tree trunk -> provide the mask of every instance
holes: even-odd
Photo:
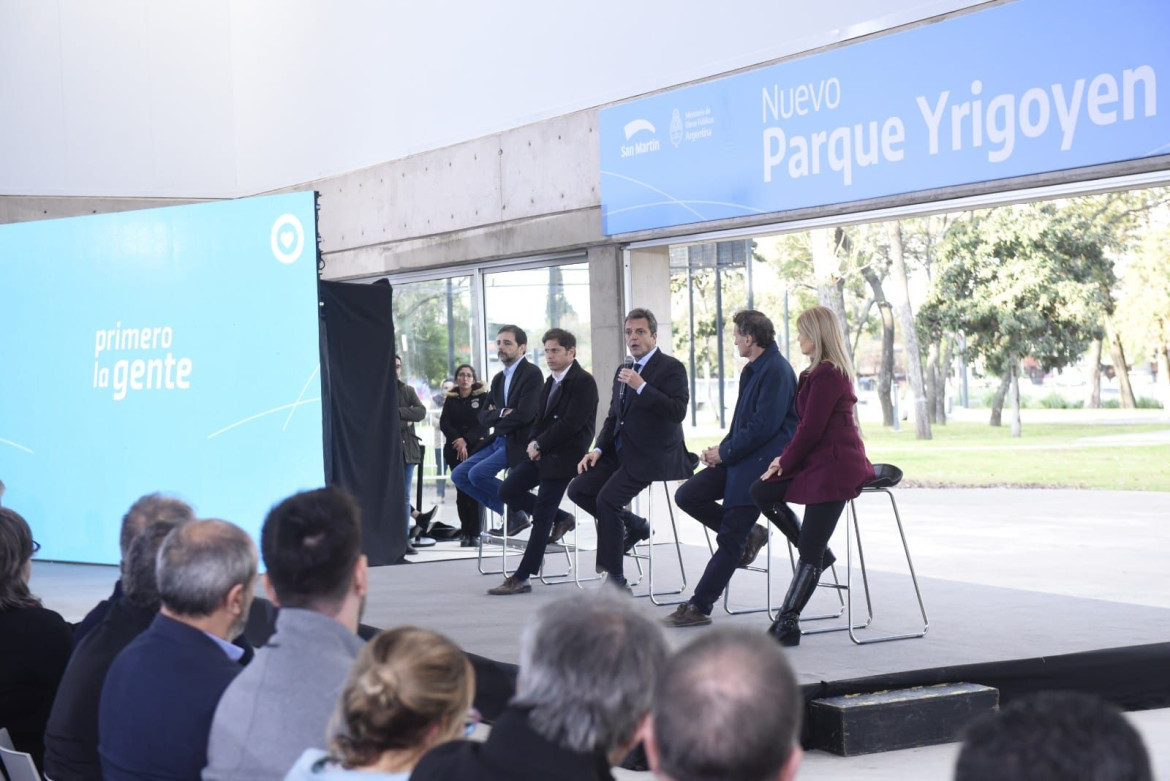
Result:
[[[1164,410],[1170,410],[1170,357],[1166,343],[1162,342],[1156,350],[1157,384],[1160,390],[1161,401]]]
[[[1128,369],[1120,334],[1111,316],[1106,316],[1106,330],[1115,373],[1118,381],[1121,409],[1136,409],[1136,401],[1129,378]]]
[[[890,242],[891,273],[892,281],[891,298],[898,312],[903,333],[907,378],[913,393],[915,414],[916,438],[930,440],[932,436],[928,414],[921,358],[909,292],[905,263],[903,242],[900,221],[893,221],[886,224]]]
[[[862,272],[871,289],[880,314],[882,331],[881,350],[881,357],[876,380],[877,392],[881,406],[884,426],[894,426],[894,411],[890,393],[893,373],[895,327],[892,307],[886,299],[881,281],[873,270],[868,268]]]
[[[1012,413],[1011,431],[1010,435],[1016,438],[1020,437],[1022,432],[1022,427],[1020,413],[1019,369],[1018,362],[1013,362],[1010,375],[1011,381]]]
[[[850,338],[843,293],[844,284],[840,270],[841,260],[836,251],[836,233],[834,229],[815,229],[810,232],[810,238],[814,272],[819,304],[830,309],[836,314],[843,333],[846,349],[850,351],[849,359],[853,362],[852,345]]]
[[[1002,425],[1002,412],[1003,406],[1011,380],[1011,372],[1005,368],[1001,380],[1000,386],[997,389],[993,398],[990,419],[990,426],[998,427]]]
[[[1089,373],[1088,385],[1090,390],[1084,406],[1088,409],[1099,409],[1101,405],[1100,395],[1101,381],[1101,365],[1102,341],[1099,337],[1091,341],[1088,355]]]
[[[940,359],[940,346],[938,341],[932,341],[928,346],[926,378],[926,387],[928,407],[928,418],[931,424],[935,424],[939,421],[937,417],[938,401],[940,394],[938,363]]]
[[[946,348],[943,355],[939,379],[941,390],[938,400],[938,406],[936,410],[936,420],[941,425],[945,425],[947,421],[947,383],[954,358],[955,339],[948,335],[945,339]]]

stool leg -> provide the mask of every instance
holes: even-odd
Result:
[[[927,632],[929,624],[920,589],[913,565],[903,527],[894,496],[888,488],[877,489],[885,492],[890,499],[896,523],[902,543],[908,566],[923,622],[922,631],[859,639],[850,628],[850,638],[855,644],[862,645],[923,637]],[[865,590],[868,602],[868,585]],[[856,511],[854,511],[854,520],[856,525]],[[859,553],[860,551],[860,534],[859,536]]]

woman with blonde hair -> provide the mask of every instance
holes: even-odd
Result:
[[[800,374],[795,404],[799,421],[795,434],[781,453],[752,487],[751,494],[763,514],[783,529],[784,518],[795,518],[785,503],[789,501],[805,505],[804,522],[798,533],[799,563],[778,617],[768,631],[784,646],[796,646],[800,640],[799,615],[815,590],[823,568],[831,561],[826,547],[847,502],[858,496],[863,485],[874,478],[874,470],[866,456],[853,413],[857,399],[852,388],[855,377],[847,352],[843,333],[835,314],[825,307],[814,307],[802,313],[797,320],[798,340],[801,352],[810,359],[810,366]]]
[[[286,777],[286,781],[349,781],[356,778],[385,781],[406,781],[419,760],[430,748],[463,735],[475,688],[473,667],[465,654],[446,637],[426,629],[408,626],[381,632],[361,650],[340,697],[336,735],[332,741],[332,753],[312,748],[303,753]]]

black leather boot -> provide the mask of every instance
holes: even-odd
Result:
[[[784,600],[780,614],[768,630],[769,634],[776,638],[783,646],[798,646],[800,641],[799,616],[814,592],[822,570],[800,559],[797,569]]]
[[[799,548],[800,521],[790,507],[785,503],[779,503],[762,512],[769,520],[786,538],[794,547]],[[826,547],[825,552],[822,557],[820,568],[822,571],[830,568],[836,561],[835,557],[831,550]]]

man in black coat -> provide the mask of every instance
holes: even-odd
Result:
[[[500,490],[500,497],[510,508],[528,513],[534,524],[523,558],[515,573],[487,593],[495,595],[510,595],[532,591],[528,579],[539,570],[555,519],[559,534],[552,534],[558,540],[573,523],[572,515],[558,508],[566,489],[576,473],[578,462],[587,450],[594,434],[598,392],[594,378],[575,361],[576,341],[574,335],[564,329],[554,328],[545,333],[542,339],[551,375],[546,382],[540,396],[539,415],[532,429],[524,461],[512,467]],[[529,490],[539,485],[535,498]]]
[[[624,587],[623,554],[639,541],[650,538],[649,522],[622,508],[654,481],[687,479],[693,472],[693,460],[686,450],[682,428],[690,396],[684,364],[657,349],[657,320],[648,309],[631,309],[625,319],[625,339],[633,361],[632,367],[623,366],[615,376],[608,415],[598,435],[594,450],[584,456],[578,466],[579,475],[567,489],[571,500],[598,520],[597,566],[616,585]]]
[[[492,379],[488,405],[481,422],[489,428],[494,427],[492,439],[453,470],[451,479],[459,489],[499,515],[504,515],[504,505],[499,496],[502,483],[496,476],[502,469],[514,467],[527,459],[526,451],[531,427],[539,412],[539,400],[543,379],[541,371],[524,357],[527,350],[527,337],[522,329],[514,325],[503,325],[497,332],[497,355],[505,368]],[[516,534],[531,524],[527,517],[517,514],[508,525],[508,535]]]

